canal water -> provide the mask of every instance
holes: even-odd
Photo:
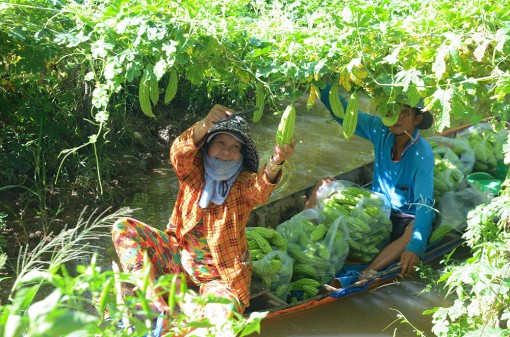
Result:
[[[423,311],[434,307],[447,305],[442,294],[431,292],[423,293],[426,283],[416,275],[382,286],[368,293],[348,297],[304,311],[262,322],[260,337],[309,336],[355,336],[359,337],[390,336],[416,336],[411,325],[398,323],[398,315],[402,315],[417,328],[431,335],[431,316],[422,316]],[[344,139],[341,127],[333,121],[322,103],[316,103],[310,111],[306,111],[306,96],[299,101],[295,103],[297,114],[294,137],[298,143],[294,157],[285,164],[282,182],[270,197],[273,200],[303,189],[314,184],[320,177],[337,175],[373,160],[373,149],[371,143],[355,135],[348,141]],[[170,164],[154,168],[149,176],[144,181],[144,191],[137,194],[125,205],[135,209],[133,217],[160,229],[164,229],[172,210],[178,190],[178,182]],[[258,123],[251,123],[251,133],[260,155],[262,166],[272,153],[280,114],[266,113]],[[106,261],[116,259],[112,244],[106,248]],[[364,111],[370,111],[369,100],[361,98],[360,109]]]
[[[422,312],[438,307],[448,307],[453,303],[445,297],[444,290],[436,286],[430,289],[428,280],[422,279],[417,272],[403,278],[399,278],[389,283],[380,285],[369,291],[337,299],[333,301],[300,311],[277,317],[264,320],[261,325],[260,337],[309,337],[313,336],[328,337],[389,337],[394,336],[403,337],[420,336],[424,337],[435,336],[432,332],[432,316]],[[456,260],[464,260],[469,257],[470,251],[465,247],[458,247],[450,257]],[[429,263],[432,268],[438,269],[443,266],[439,258]]]

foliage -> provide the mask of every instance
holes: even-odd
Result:
[[[510,312],[509,307],[510,295],[510,192],[505,184],[505,188],[500,195],[492,199],[488,204],[480,205],[468,214],[467,229],[463,236],[467,245],[472,250],[472,257],[463,262],[451,263],[446,267],[444,272],[437,284],[442,284],[453,299],[453,303],[449,308],[438,307],[426,312],[433,315],[433,333],[438,336],[510,336]],[[510,148],[507,143],[504,147],[505,157],[505,164],[510,162]]]
[[[397,315],[397,318],[386,327],[385,330],[388,330],[390,326],[396,323],[405,324],[406,324],[411,327],[416,336],[425,337],[427,337],[426,336],[423,331],[421,331],[414,326],[405,316],[403,313],[395,309],[390,309],[396,311]],[[393,336],[398,336],[397,332],[399,331],[395,327],[394,331]]]
[[[11,184],[24,184],[28,176],[38,195],[58,172],[69,180],[75,179],[76,167],[103,175],[99,164],[106,156],[104,152],[113,119],[124,119],[127,113],[139,113],[138,86],[144,72],[157,82],[157,97],[152,101],[157,119],[162,108],[160,97],[167,86],[171,69],[179,74],[179,92],[185,85],[206,87],[208,93],[219,92],[232,106],[255,100],[255,86],[263,85],[267,105],[273,110],[280,100],[294,100],[308,90],[322,87],[328,81],[336,82],[349,93],[366,91],[380,115],[396,115],[400,103],[416,104],[420,99],[434,112],[437,130],[448,128],[453,118],[475,122],[489,116],[500,128],[510,117],[510,59],[510,3],[503,1],[375,0],[312,1],[210,0],[121,0],[87,1],[5,0],[0,3],[0,150],[8,155],[0,156],[0,179]],[[505,334],[501,329],[508,315],[508,244],[507,193],[472,213],[466,237],[475,255],[463,265],[455,266],[441,279],[457,298],[454,307],[435,310],[435,333],[442,336],[484,332]],[[66,166],[59,162],[62,158],[73,159],[73,164]],[[67,147],[57,161],[56,154]],[[184,105],[197,106],[196,101]]]
[[[195,84],[205,81],[211,86],[223,86],[237,90],[241,97],[259,81],[273,97],[295,99],[301,95],[299,88],[322,83],[328,78],[336,80],[348,91],[363,90],[370,94],[383,115],[403,93],[412,105],[422,97],[430,108],[439,111],[437,129],[448,128],[451,114],[456,118],[488,113],[473,110],[475,101],[490,103],[501,102],[509,91],[508,56],[509,5],[465,1],[452,3],[415,1],[391,3],[386,2],[345,1],[340,12],[337,1],[322,3],[297,2],[205,1],[201,4],[184,1],[176,3],[162,0],[139,2],[117,0],[91,4],[84,10],[83,5],[66,7],[73,15],[75,29],[56,35],[57,42],[68,47],[74,47],[89,57],[94,67],[84,78],[96,82],[92,102],[97,111],[94,119],[100,124],[107,116],[109,96],[120,90],[122,82],[136,82],[145,70],[158,80],[166,81],[170,69],[175,69]],[[503,104],[490,104],[494,116],[507,111]]]
[[[97,252],[92,254],[96,247],[92,244],[93,240],[106,239],[110,233],[104,229],[109,228],[114,220],[128,213],[126,208],[110,214],[103,213],[96,216],[94,212],[86,219],[82,216],[73,230],[65,229],[49,242],[39,245],[30,252],[25,249],[21,250],[18,265],[17,276],[12,287],[8,304],[0,307],[0,333],[7,337],[30,336],[96,335],[107,336],[139,336],[151,332],[154,327],[152,323],[160,314],[152,311],[144,287],[125,297],[121,288],[121,284],[133,286],[140,283],[132,273],[124,273],[113,270],[102,271],[97,264]],[[179,335],[194,329],[201,330],[203,336],[216,336],[220,332],[230,331],[232,336],[244,336],[259,330],[261,319],[265,318],[265,313],[254,313],[249,317],[237,316],[227,321],[215,323],[202,318],[191,318],[177,311],[177,306],[183,302],[185,294],[191,293],[182,281],[179,293],[176,288],[178,275],[167,275],[158,279],[155,287],[169,290],[168,301],[170,309],[174,310],[170,324],[172,333]],[[221,299],[196,297],[192,300],[199,305],[211,303],[221,303]],[[72,274],[66,265],[88,259],[92,255],[89,266],[79,265]],[[139,276],[147,283],[148,277],[143,274]],[[146,273],[150,272],[146,265]]]
[[[127,214],[132,211],[126,207],[111,215],[106,215],[106,211],[96,216],[96,212],[92,212],[88,218],[84,218],[86,209],[82,213],[77,221],[76,225],[69,228],[65,227],[62,231],[49,241],[41,240],[37,246],[32,249],[27,245],[20,248],[15,271],[17,278],[11,289],[13,292],[17,287],[17,282],[25,278],[26,275],[32,272],[46,271],[53,273],[63,265],[71,261],[77,261],[90,255],[91,251],[98,248],[93,242],[102,239],[110,239],[109,231],[112,222],[123,214]]]
[[[108,119],[110,96],[122,90],[125,83],[136,85],[145,70],[165,85],[170,69],[174,69],[193,84],[207,82],[209,87],[223,87],[237,91],[241,98],[258,82],[262,82],[269,93],[277,98],[299,98],[298,84],[323,83],[327,78],[336,79],[348,91],[360,89],[370,93],[383,111],[402,94],[414,103],[422,96],[428,105],[439,112],[438,129],[448,127],[451,115],[457,118],[486,113],[472,110],[475,101],[490,102],[493,115],[506,113],[502,100],[509,91],[508,56],[509,5],[492,3],[422,1],[391,2],[384,0],[373,2],[358,1],[328,2],[281,1],[271,2],[233,1],[204,1],[200,2],[156,0],[148,1],[112,0],[108,1],[78,3],[71,1],[52,6],[43,1],[29,7],[23,1],[4,5],[7,40],[23,42],[29,40],[48,48],[59,48],[69,67],[91,84],[94,121],[100,126]],[[28,61],[26,55],[15,50],[7,54],[12,58]],[[33,26],[15,18],[29,15],[33,20]]]
[[[510,197],[507,193],[499,197],[493,199],[489,205],[481,205],[469,213],[468,228],[464,236],[466,243],[472,250],[473,256],[462,263],[457,263],[446,268],[446,272],[439,280],[454,298],[453,306],[447,308],[436,308],[428,313],[433,313],[434,325],[433,331],[437,336],[480,335],[509,336],[508,320],[510,313],[508,305],[510,301],[510,256],[509,217]]]
[[[239,105],[248,100],[255,100],[255,87],[261,85],[271,109],[282,99],[293,101],[307,91],[322,87],[326,81],[337,81],[347,92],[364,91],[369,94],[380,115],[395,114],[399,103],[415,104],[421,97],[436,114],[436,129],[449,127],[451,118],[477,121],[486,116],[508,118],[510,108],[506,96],[510,91],[510,76],[508,68],[510,5],[504,2],[440,1],[397,1],[381,0],[315,1],[186,1],[152,0],[60,1],[56,2],[19,0],[0,2],[0,36],[1,46],[0,73],[3,94],[7,107],[0,122],[14,125],[5,130],[7,141],[1,150],[23,160],[18,161],[6,160],[3,179],[13,180],[29,171],[33,156],[41,173],[33,174],[35,180],[45,172],[65,170],[72,179],[74,168],[55,167],[56,160],[41,161],[41,156],[50,151],[45,158],[54,158],[53,152],[69,147],[58,159],[71,158],[87,144],[94,149],[84,154],[99,157],[89,163],[101,178],[99,145],[109,131],[109,122],[139,108],[137,89],[144,72],[154,82],[156,90],[152,104],[162,109],[161,95],[167,87],[171,70],[178,73],[180,90],[183,83],[206,87],[209,93],[217,91],[232,105]],[[89,121],[88,125],[78,124],[74,119]]]
[[[159,314],[152,312],[144,292],[140,291],[126,298],[129,302],[125,303],[120,296],[119,282],[134,285],[136,281],[133,274],[121,273],[116,274],[111,271],[103,271],[96,264],[95,256],[89,266],[77,266],[78,275],[73,277],[64,266],[54,271],[31,271],[18,281],[11,303],[1,308],[3,313],[0,317],[0,329],[5,337],[32,336],[95,335],[106,336],[140,336],[150,334],[155,327],[153,323]],[[253,332],[259,331],[260,321],[265,317],[265,313],[253,313],[249,317],[237,316],[219,325],[204,319],[192,319],[176,310],[171,316],[171,332],[175,335],[182,335],[196,329],[201,331],[200,336],[215,336],[229,332],[231,336],[245,336]],[[158,280],[156,286],[174,290],[177,276],[168,275]],[[178,294],[171,295],[175,305],[182,303],[184,297],[189,291],[185,289]],[[196,297],[196,303],[221,303],[219,299],[211,299]],[[37,300],[42,294],[49,294],[41,299]]]
[[[0,211],[0,270],[4,268],[5,265],[7,260],[7,256],[3,251],[3,247],[7,246],[6,245],[6,239],[4,235],[2,233],[3,230],[6,226],[6,222],[4,219],[8,216],[4,213]]]

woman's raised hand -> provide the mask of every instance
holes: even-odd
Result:
[[[265,171],[269,181],[276,182],[284,161],[291,158],[294,154],[295,147],[296,143],[293,138],[290,143],[283,146],[275,145],[274,152],[268,163],[265,167]]]
[[[194,128],[193,139],[196,144],[204,138],[208,131],[214,124],[213,122],[227,117],[233,114],[233,110],[225,107],[220,104],[215,104],[211,109],[205,118],[200,121],[196,124]]]
[[[274,152],[272,158],[273,162],[278,165],[282,164],[285,160],[289,159],[294,155],[296,143],[295,139],[292,139],[290,143],[291,144],[285,144],[284,146],[276,145],[275,146]]]
[[[214,123],[213,122],[218,120],[223,119],[233,114],[233,110],[225,107],[224,106],[220,104],[215,104],[211,109],[207,115],[203,120],[203,126],[208,129],[214,125]]]

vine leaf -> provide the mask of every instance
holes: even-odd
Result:
[[[426,110],[435,103],[439,103],[441,109],[437,109],[441,111],[441,112],[437,121],[436,122],[436,128],[440,131],[450,126],[450,113],[452,109],[451,102],[453,94],[453,90],[450,88],[446,89],[438,88],[433,95],[432,101],[427,105]]]
[[[436,79],[440,79],[446,71],[446,67],[445,60],[446,50],[444,49],[440,49],[437,54],[436,57],[435,61],[432,66],[432,71],[434,72]]]

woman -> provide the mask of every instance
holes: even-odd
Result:
[[[124,271],[136,273],[141,271],[144,253],[147,253],[151,266],[150,278],[153,282],[159,275],[184,273],[189,284],[199,287],[200,294],[211,294],[231,300],[231,305],[212,305],[203,313],[209,318],[225,319],[231,316],[233,310],[242,313],[249,304],[251,272],[251,263],[246,237],[245,225],[251,211],[256,205],[266,203],[280,179],[283,162],[294,154],[295,140],[283,147],[275,146],[273,155],[262,169],[258,170],[259,158],[253,141],[249,135],[249,128],[245,120],[237,116],[229,120],[215,124],[214,122],[230,116],[233,110],[218,104],[213,107],[205,118],[191,127],[173,141],[170,152],[170,159],[180,183],[180,188],[172,215],[165,231],[161,231],[129,218],[121,219],[114,224],[112,234],[115,247]],[[159,311],[167,311],[168,305],[157,289],[149,289],[148,294]]]

